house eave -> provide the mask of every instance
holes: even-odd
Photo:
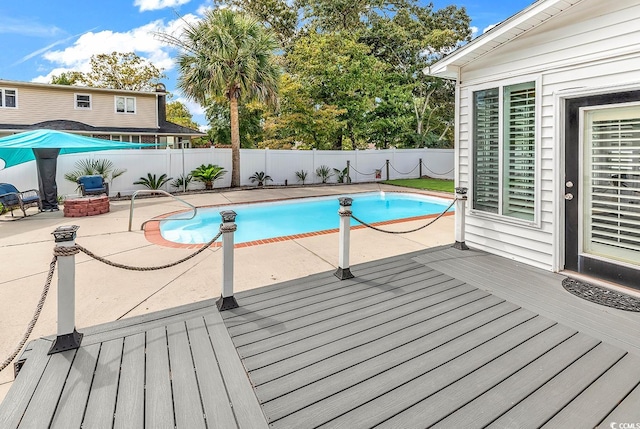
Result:
[[[426,75],[450,79],[455,79],[457,75],[457,70],[482,57],[552,18],[567,9],[581,2],[583,0],[537,0],[528,7],[504,21],[485,33],[443,58],[424,70]]]

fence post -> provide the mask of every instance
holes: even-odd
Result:
[[[455,209],[455,242],[453,247],[460,250],[467,250],[469,249],[465,243],[465,215],[467,196],[467,188],[463,187],[455,187],[457,199]]]
[[[234,233],[238,226],[235,224],[236,212],[229,210],[220,212],[222,219],[222,223],[220,227],[222,234],[223,265],[222,276],[222,291],[221,296],[216,303],[218,310],[223,311],[238,307],[233,291],[234,257]]]
[[[77,332],[75,325],[75,254],[61,256],[57,256],[58,272],[57,321],[57,336],[48,353],[49,355],[68,350],[76,349],[80,347],[83,335],[82,333]],[[75,225],[58,227],[53,233],[55,239],[56,247],[71,247],[75,246],[75,241],[76,233],[79,227]]]
[[[339,200],[340,207],[338,213],[340,217],[339,242],[339,255],[338,268],[334,274],[338,279],[343,280],[355,277],[350,271],[349,262],[350,240],[350,226],[351,212],[352,198],[342,197]]]
[[[389,160],[387,159],[385,164],[386,166],[386,179],[387,181],[390,180],[389,172],[390,174],[389,167]]]
[[[422,168],[423,164],[422,162],[422,158],[420,158],[419,161],[419,177],[417,178],[422,178],[423,174],[422,173]]]
[[[344,183],[351,183],[350,176],[350,161],[348,160],[345,162],[347,163],[346,170],[346,176],[344,180]]]

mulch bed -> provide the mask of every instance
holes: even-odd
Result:
[[[593,285],[573,279],[568,278],[563,280],[562,284],[565,289],[572,294],[589,301],[598,304],[618,309],[629,311],[640,312],[640,298],[639,298],[598,286]]]

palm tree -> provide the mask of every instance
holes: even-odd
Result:
[[[160,35],[163,40],[182,49],[177,59],[179,70],[178,86],[185,95],[205,106],[209,100],[216,96],[224,95],[230,104],[230,120],[232,151],[232,172],[231,187],[240,186],[240,144],[238,104],[241,99],[254,97],[265,103],[275,105],[280,71],[276,64],[274,51],[280,47],[274,35],[254,19],[241,12],[228,9],[216,9],[207,11],[201,21],[186,25],[180,38],[165,34]]]

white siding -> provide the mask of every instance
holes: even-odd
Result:
[[[560,142],[555,141],[558,134],[555,101],[558,92],[573,88],[593,88],[617,85],[640,85],[640,4],[635,0],[619,0],[615,2],[596,0],[585,0],[515,40],[461,69],[461,79],[458,132],[460,169],[458,173],[459,186],[469,186],[471,171],[471,140],[470,120],[472,96],[470,89],[479,84],[492,83],[499,85],[505,80],[527,79],[533,74],[541,79],[541,114],[538,120],[538,143],[540,147],[539,170],[540,200],[539,227],[523,226],[502,218],[467,213],[466,241],[472,246],[543,268],[552,269],[563,237],[554,237],[554,226],[562,199],[557,191],[562,171],[555,171]]]

